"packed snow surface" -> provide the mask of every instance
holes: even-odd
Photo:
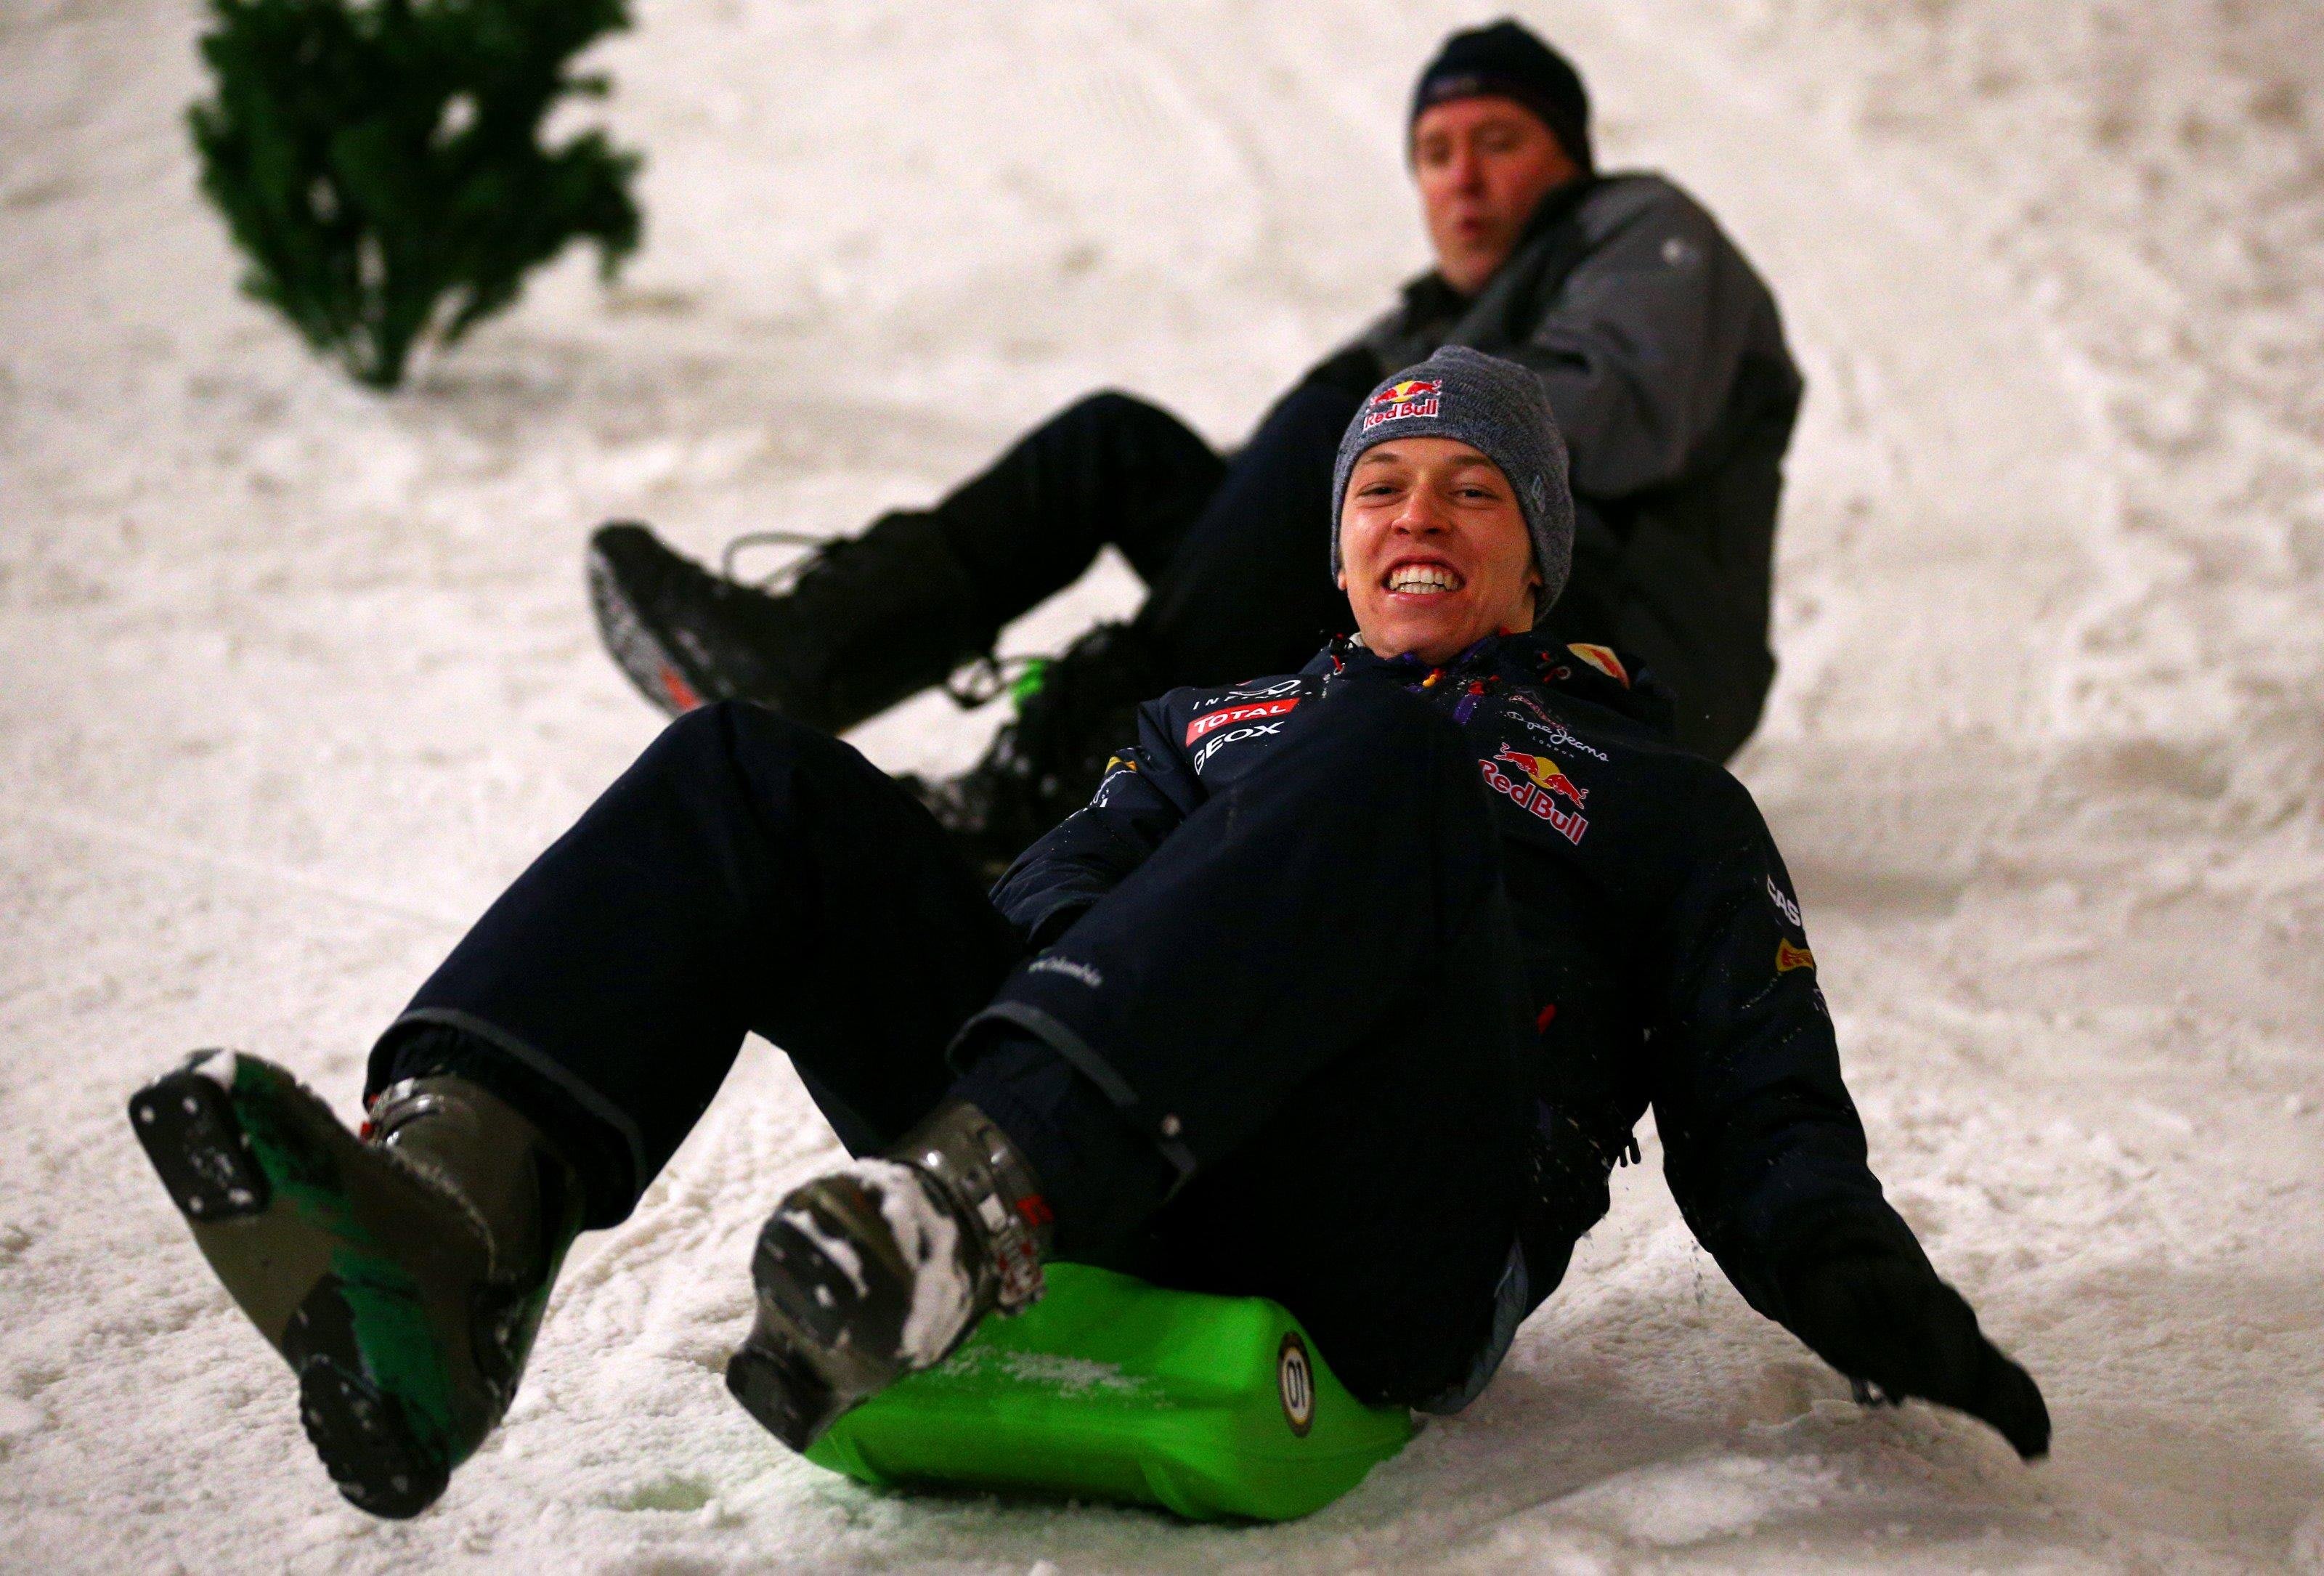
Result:
[[[641,0],[639,30],[604,52],[617,134],[647,150],[648,248],[611,291],[576,258],[400,396],[358,392],[233,290],[236,264],[195,190],[180,110],[198,89],[193,0],[0,0],[0,1565],[116,1570],[1411,1569],[2324,1570],[2324,14],[2290,0],[1572,0],[1521,6],[1590,73],[1609,164],[1662,167],[1703,195],[1775,281],[1812,383],[1785,505],[1772,712],[1739,763],[1789,852],[1879,1170],[1939,1265],[2043,1383],[2058,1422],[2054,1459],[2027,1470],[1979,1426],[1925,1407],[1864,1414],[1833,1375],[1741,1304],[1682,1228],[1647,1153],[1488,1394],[1311,1520],[1272,1529],[1193,1528],[1139,1511],[880,1496],[791,1458],[724,1395],[718,1371],[750,1322],[749,1244],[767,1210],[837,1150],[779,1055],[760,1044],[631,1221],[577,1248],[512,1416],[429,1515],[390,1525],[343,1506],[302,1442],[289,1378],[204,1271],[124,1121],[125,1094],[194,1046],[229,1044],[282,1060],[353,1112],[364,1049],[472,917],[650,738],[657,723],[595,648],[578,564],[588,526],[640,515],[703,553],[747,528],[850,530],[884,507],[927,499],[1038,418],[1094,386],[1136,389],[1232,442],[1293,373],[1379,309],[1423,257],[1398,143],[1410,73],[1465,7],[1146,0],[816,5]],[[997,719],[929,699],[864,728],[857,742],[896,768],[965,763]],[[1040,650],[1136,593],[1111,562],[1010,637]]]

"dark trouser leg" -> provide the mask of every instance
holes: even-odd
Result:
[[[599,1164],[589,1179],[591,1224],[619,1221],[696,1122],[730,1069],[746,1030],[757,1030],[789,1053],[850,1144],[888,1143],[927,1112],[951,1081],[942,1055],[960,1023],[983,1003],[1019,953],[1016,938],[926,811],[851,748],[752,705],[726,702],[684,716],[496,901],[421,990],[372,1056],[371,1089],[426,1071],[462,1071],[549,1119]]]
[[[931,512],[977,590],[983,622],[996,629],[1072,583],[1111,542],[1150,585],[1222,479],[1224,465],[1197,434],[1156,406],[1116,392],[1084,398],[1028,433],[985,471],[945,497]]]
[[[1227,468],[1224,478],[1158,575],[1148,574],[1150,595],[1136,623],[1158,650],[1176,684],[1222,683],[1296,668],[1330,635],[1354,628],[1345,596],[1333,586],[1329,572],[1329,540],[1335,519],[1330,484],[1337,447],[1365,392],[1313,380],[1297,385],[1278,401]]]
[[[1087,801],[1111,756],[1135,735],[1135,705],[1171,687],[1280,671],[1304,662],[1329,629],[1347,629],[1346,604],[1327,577],[1329,475],[1341,430],[1360,395],[1313,376],[1280,401],[1220,481],[1214,460],[1205,502],[1182,530],[1160,529],[1197,496],[1192,486],[1167,495],[1169,508],[1148,516],[1135,561],[1152,590],[1146,607],[1129,625],[1104,624],[1088,632],[1050,664],[978,769],[930,792],[930,801],[961,843],[996,875],[1029,843]],[[1054,471],[1075,475],[1106,449],[1088,438],[1068,444],[1081,411],[1113,410],[1102,424],[1123,433],[1144,424],[1158,440],[1160,413],[1119,400],[1067,412],[943,508],[960,509],[973,497],[1005,498],[1028,479]],[[1023,581],[1022,590],[1045,594],[1059,580],[1038,576]],[[1060,493],[1095,499],[1106,490],[1058,488]],[[1011,508],[990,515],[1007,525]]]
[[[1490,1295],[1514,1236],[1528,1104],[1520,1073],[1528,1028],[1492,818],[1472,751],[1454,725],[1416,699],[1385,685],[1347,687],[1301,714],[1267,762],[1219,794],[1044,954],[1045,966],[1015,972],[970,1032],[963,1092],[1004,1108],[1016,1080],[1045,1075],[1030,1041],[1053,1048],[1107,1093],[1150,1147],[1084,1140],[1079,1165],[1096,1175],[1111,1152],[1120,1166],[1079,1192],[1052,1189],[1064,1244],[1086,1253],[1090,1198],[1116,1234],[1150,1214],[1174,1278],[1207,1288],[1275,1295],[1307,1321],[1334,1368],[1360,1395],[1418,1401],[1456,1379],[1490,1320]],[[1190,1179],[1165,1205],[1170,1174],[1150,1164],[1158,1148]],[[1020,1135],[1038,1169],[1052,1139]]]

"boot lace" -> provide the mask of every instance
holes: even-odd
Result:
[[[721,577],[777,594],[795,585],[799,577],[818,562],[833,558],[834,549],[846,545],[845,539],[835,539],[792,531],[770,530],[746,532],[730,540],[722,551]],[[744,550],[770,546],[801,547],[809,549],[792,558],[770,572],[752,581],[738,573],[737,562]]]

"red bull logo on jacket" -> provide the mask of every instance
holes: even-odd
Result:
[[[1441,411],[1441,380],[1406,379],[1389,385],[1372,397],[1365,414],[1363,427],[1367,431],[1382,423],[1398,419],[1435,417]]]
[[[1498,749],[1494,757],[1479,762],[1487,785],[1510,799],[1526,813],[1545,821],[1577,845],[1582,841],[1589,823],[1582,812],[1589,795],[1574,783],[1554,759],[1545,755],[1518,751],[1506,745]]]

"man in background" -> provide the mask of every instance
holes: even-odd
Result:
[[[886,514],[858,537],[825,543],[779,585],[753,585],[695,566],[632,522],[604,526],[590,544],[592,599],[610,651],[647,697],[674,714],[717,698],[744,697],[832,733],[844,731],[990,654],[1001,627],[1076,579],[1103,546],[1115,545],[1148,586],[1148,600],[1128,622],[1102,624],[1016,678],[1017,715],[978,765],[954,779],[912,784],[969,855],[994,871],[1086,799],[1138,701],[1180,685],[1221,683],[1296,666],[1322,637],[1354,627],[1317,545],[1339,436],[1379,377],[1453,344],[1517,361],[1539,377],[1569,446],[1579,520],[1572,583],[1557,613],[1563,639],[1620,649],[1670,700],[1675,737],[1695,751],[1723,761],[1750,735],[1775,669],[1766,637],[1780,474],[1802,389],[1769,290],[1702,206],[1662,176],[1596,170],[1585,85],[1567,60],[1521,25],[1508,20],[1452,35],[1419,77],[1408,112],[1410,162],[1436,267],[1405,288],[1398,304],[1283,394],[1240,452],[1222,456],[1167,410],[1114,392],[1068,407],[931,509]]]

